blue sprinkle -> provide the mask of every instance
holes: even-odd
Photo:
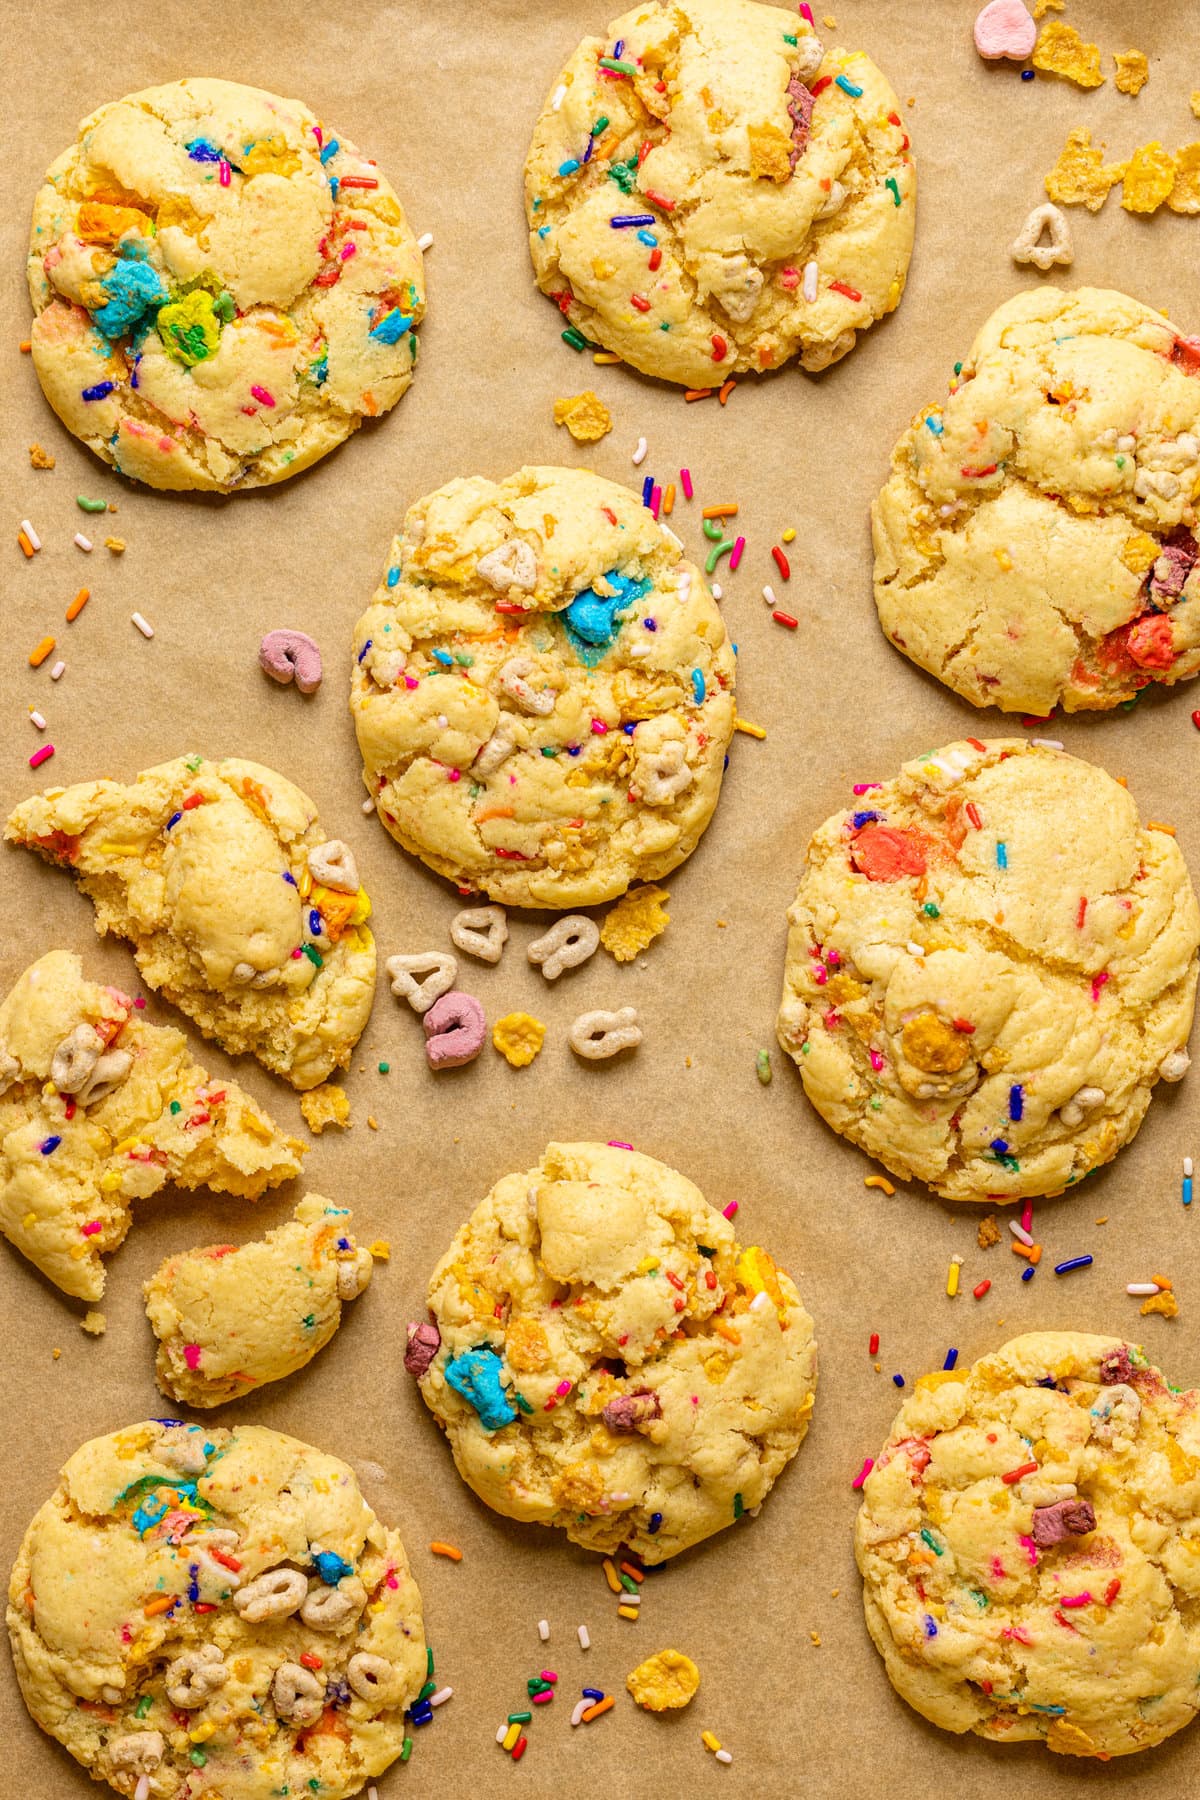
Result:
[[[323,166],[338,152],[340,146],[338,140],[335,138],[330,140],[320,151],[320,160]]]
[[[369,335],[372,339],[387,345],[395,345],[399,340],[411,327],[413,320],[411,316],[405,316],[398,307],[392,309],[379,323],[370,330]]]
[[[659,1530],[663,1522],[663,1515],[660,1511],[652,1514],[648,1523],[648,1532],[655,1535]]]
[[[581,745],[567,745],[568,754],[573,757],[578,757],[581,753]]]
[[[220,163],[223,159],[223,153],[210,139],[199,137],[186,144],[185,148],[190,159],[202,163]]]
[[[361,664],[372,645],[374,639],[368,639],[364,644],[357,657],[357,663]]]
[[[957,1348],[950,1348],[947,1353],[943,1366],[944,1370],[953,1370],[956,1366],[958,1355],[959,1353]]]
[[[315,937],[322,935],[323,925],[322,917],[320,913],[315,907],[309,910],[309,926],[310,930]]]
[[[537,234],[540,238],[544,238],[550,234],[552,227],[547,223],[538,228]]]
[[[322,1582],[328,1586],[336,1586],[342,1578],[352,1573],[353,1565],[331,1551],[322,1551],[314,1556],[313,1561]]]
[[[930,415],[925,418],[924,423],[933,435],[939,437],[944,434],[944,427],[942,423]]]
[[[349,1251],[352,1247],[349,1238],[342,1237],[337,1240],[337,1249],[341,1251]],[[346,1209],[336,1209],[344,1212]]]
[[[194,1604],[200,1599],[200,1589],[198,1580],[199,1564],[189,1564],[189,1583],[187,1592],[189,1601]]]
[[[1071,1258],[1055,1266],[1055,1274],[1060,1275],[1090,1266],[1094,1260],[1091,1254]]]
[[[1193,1177],[1186,1175],[1182,1179],[1182,1204],[1185,1206],[1191,1206],[1193,1198]]]
[[[1023,1088],[1021,1084],[1015,1084],[1010,1088],[1009,1103],[1009,1117],[1014,1122],[1018,1122],[1022,1119],[1024,1099]]]
[[[616,40],[612,54],[612,60],[619,61],[625,46],[625,40]]]
[[[444,1373],[447,1383],[468,1401],[478,1414],[481,1424],[486,1431],[498,1430],[516,1418],[516,1410],[509,1402],[499,1377],[503,1365],[501,1357],[489,1347],[483,1346],[457,1355],[446,1363]]]
[[[1007,1141],[999,1137],[991,1141],[990,1148],[997,1156],[1003,1156],[1007,1154],[1009,1147]]]
[[[428,1700],[418,1703],[409,1711],[408,1717],[412,1725],[418,1727],[426,1725],[433,1720],[433,1710]]]
[[[1034,1266],[1028,1265],[1022,1272],[1021,1279],[1025,1282],[1032,1280],[1035,1272]]]
[[[283,875],[283,880],[294,887],[298,886],[295,879],[290,872],[285,871]]]
[[[394,588],[398,583],[401,577],[401,569],[399,565],[390,566],[387,572],[386,582],[389,589]]]
[[[560,177],[566,177],[571,175],[577,171],[581,165],[579,159],[575,158],[568,158],[558,167],[558,173]]]
[[[615,215],[610,218],[610,227],[616,229],[633,228],[651,226],[656,224],[656,216],[652,214],[633,214],[629,215]]]
[[[658,240],[654,232],[644,229],[640,229],[637,233],[638,241],[650,248],[657,248]]]
[[[859,830],[867,823],[880,820],[882,816],[878,811],[872,810],[857,811],[852,815],[851,822],[852,829]]]
[[[932,1639],[938,1635],[938,1628],[935,1622],[931,1616],[926,1613],[923,1620],[923,1628],[926,1637]]]
[[[852,83],[843,75],[838,75],[835,79],[836,84],[848,95],[855,98],[861,97],[863,93],[863,88]]]
[[[334,202],[337,201],[340,183],[337,177],[331,176],[329,179],[329,185]]]
[[[643,620],[643,625],[645,629],[651,632],[656,632],[657,628],[657,623],[655,619],[648,617]]]
[[[622,730],[625,734],[632,737],[636,730],[636,722],[623,724]]]
[[[649,506],[654,484],[653,476],[648,476],[643,480],[642,501],[643,506]]]
[[[898,1388],[903,1388],[905,1385],[905,1379],[902,1374],[897,1373],[892,1376],[893,1384]]]
[[[115,390],[116,383],[109,381],[103,381],[81,391],[81,398],[86,402],[96,401],[104,398]]]
[[[431,653],[435,661],[444,666],[449,667],[454,667],[454,660],[452,655],[440,649],[434,649]]]
[[[598,1701],[603,1700],[606,1696],[604,1691],[593,1688],[585,1688],[581,1690],[583,1697]],[[661,1515],[654,1516],[661,1518]]]
[[[60,1145],[62,1140],[61,1135],[51,1135],[41,1142],[39,1146],[40,1151],[43,1156],[48,1156]]]
[[[1027,82],[1032,81],[1035,77],[1035,71],[1031,69],[1026,69],[1021,71],[1021,79]]]
[[[693,668],[691,672],[691,679],[694,697],[696,705],[702,705],[706,696],[706,687],[704,675],[699,668]]]
[[[1008,866],[1007,850],[1006,845],[1002,842],[997,842],[996,847],[996,859],[997,865],[1000,870],[1006,870]]]
[[[165,828],[168,832],[178,823],[182,816],[181,811],[175,811],[168,820]]]

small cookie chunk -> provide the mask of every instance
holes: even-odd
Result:
[[[151,767],[126,786],[111,779],[49,790],[18,805],[6,823],[5,836],[72,870],[96,908],[96,930],[129,939],[141,976],[232,1054],[248,1052],[300,1090],[314,1087],[348,1059],[369,1015],[375,980],[375,945],[366,923],[371,909],[365,890],[350,887],[341,842],[324,838],[313,802],[283,777],[255,762],[194,756]]]
[[[410,507],[375,599],[356,627],[351,699],[366,787],[388,832],[439,873],[502,904],[564,910],[617,898],[634,880],[664,876],[692,854],[716,807],[734,716],[735,660],[724,622],[698,569],[631,491],[583,470],[531,466],[498,483],[480,478],[455,480]]]
[[[571,344],[596,341],[644,373],[694,388],[716,387],[735,374],[777,368],[795,356],[808,370],[821,370],[851,350],[858,333],[898,306],[914,241],[916,176],[895,93],[875,65],[860,52],[824,52],[805,17],[751,0],[674,0],[670,6],[641,6],[610,22],[606,38],[586,37],[565,66],[536,125],[525,169],[526,216],[537,283],[560,307]]]
[[[891,476],[874,503],[875,595],[883,630],[896,648],[976,705],[1044,716],[1060,705],[1067,711],[1111,709],[1154,682],[1171,685],[1200,672],[1200,551],[1193,495],[1200,486],[1200,382],[1195,348],[1161,313],[1116,291],[1046,286],[1017,295],[1000,306],[980,331],[945,400],[918,413],[893,452]]]
[[[349,1231],[351,1214],[314,1193],[298,1204],[292,1221],[245,1245],[214,1245],[168,1258],[144,1286],[147,1316],[159,1343],[155,1370],[161,1391],[181,1404],[206,1410],[289,1376],[306,1365],[332,1339],[341,1321],[342,1305],[364,1292],[373,1271],[370,1251],[358,1248]]]
[[[681,1709],[689,1704],[700,1686],[700,1673],[692,1659],[674,1649],[666,1649],[649,1657],[626,1677],[626,1687],[638,1705],[649,1711],[656,1712]]]
[[[228,491],[282,481],[320,459],[370,418],[393,407],[411,382],[416,357],[413,332],[425,313],[421,255],[398,200],[382,172],[334,130],[323,127],[302,103],[224,80],[188,79],[144,90],[102,107],[81,123],[77,143],[54,162],[34,205],[27,278],[34,310],[32,357],[44,394],[68,430],[119,472],[159,488]]]
[[[573,439],[581,443],[597,442],[612,430],[612,417],[608,408],[595,392],[589,389],[577,395],[555,400],[553,412],[555,425],[565,425]]]
[[[980,1202],[1056,1194],[1111,1158],[1137,1133],[1157,1080],[1183,1074],[1197,982],[1200,909],[1174,836],[1142,824],[1132,796],[1101,769],[1056,750],[1015,739],[969,739],[918,758],[818,828],[810,843],[791,921],[777,1035],[801,1073],[806,1094],[825,1121],[903,1180],[920,1179],[947,1200]]]
[[[1136,96],[1149,79],[1148,59],[1143,52],[1136,50],[1120,53],[1114,53],[1113,59],[1116,70],[1115,85],[1120,92]]]
[[[1057,20],[1048,20],[1042,27],[1033,51],[1032,60],[1034,68],[1042,72],[1057,75],[1084,89],[1096,88],[1105,82],[1098,45],[1084,42],[1075,27]]]
[[[1053,203],[1045,203],[1031,210],[1009,252],[1015,262],[1026,264],[1032,263],[1044,272],[1054,265],[1070,266],[1073,261],[1073,248],[1068,223],[1063,213]],[[1045,234],[1048,241],[1042,241]]]
[[[205,1187],[251,1200],[298,1173],[305,1146],[284,1134],[234,1082],[216,1082],[194,1061],[181,1031],[150,1024],[127,994],[86,980],[77,954],[52,950],[24,971],[0,1007],[0,1231],[44,1274],[69,1296],[98,1301],[106,1285],[103,1259],[120,1245],[132,1224],[130,1205],[160,1191],[167,1182],[186,1189]]]
[[[504,1177],[465,1223],[431,1277],[427,1302],[435,1323],[410,1326],[406,1363],[449,1440],[460,1473],[482,1500],[506,1517],[561,1526],[574,1542],[605,1554],[626,1543],[649,1563],[661,1562],[731,1524],[760,1504],[805,1437],[817,1380],[812,1324],[790,1279],[759,1247],[739,1248],[729,1221],[685,1178],[650,1157],[599,1143],[550,1144],[536,1169]]]
[[[171,1420],[142,1423],[85,1444],[67,1461],[58,1487],[26,1530],[10,1580],[7,1620],[18,1681],[31,1716],[93,1776],[124,1796],[222,1795],[223,1800],[267,1800],[282,1789],[305,1795],[317,1780],[323,1800],[347,1800],[402,1754],[406,1709],[415,1702],[428,1673],[420,1599],[399,1534],[375,1517],[349,1465],[300,1441],[261,1427],[200,1427]]]
[[[300,1103],[300,1109],[307,1125],[314,1135],[319,1135],[328,1127],[344,1129],[350,1125],[350,1103],[344,1089],[333,1083],[324,1083],[319,1087],[303,1094]]]
[[[1139,1349],[1111,1338],[1075,1332],[1037,1332],[1015,1338],[968,1369],[925,1376],[906,1399],[863,1487],[855,1539],[868,1629],[895,1690],[923,1717],[944,1729],[1010,1743],[1033,1740],[1060,1754],[1104,1759],[1150,1748],[1188,1724],[1197,1711],[1200,1623],[1194,1604],[1194,1545],[1200,1532],[1200,1394],[1172,1389]]]
[[[1106,164],[1100,150],[1092,146],[1090,129],[1079,127],[1069,131],[1066,143],[1055,165],[1045,178],[1044,185],[1050,200],[1060,205],[1083,205],[1093,212],[1100,210],[1111,188],[1122,180],[1126,164]]]

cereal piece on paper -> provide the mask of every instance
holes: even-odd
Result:
[[[1137,49],[1121,53],[1114,53],[1113,60],[1116,68],[1115,83],[1117,90],[1123,93],[1136,96],[1149,79],[1149,70],[1147,56]]]
[[[319,1136],[326,1127],[347,1128],[350,1118],[350,1104],[344,1090],[335,1084],[327,1082],[302,1095],[300,1102],[301,1112],[311,1132]]]
[[[1167,200],[1169,208],[1177,213],[1190,214],[1200,213],[1200,142],[1194,142],[1180,148],[1175,155],[1175,181]]]
[[[31,467],[36,470],[54,470],[56,460],[53,454],[47,451],[38,443],[34,443],[29,446],[29,457]]]
[[[557,399],[554,403],[554,419],[556,426],[565,424],[571,436],[578,442],[584,443],[600,441],[612,428],[612,418],[608,408],[594,391],[587,390],[577,395]]]
[[[540,1020],[525,1012],[512,1012],[496,1020],[492,1034],[493,1045],[515,1069],[531,1063],[539,1053],[544,1043],[546,1027]]]
[[[1135,150],[1125,169],[1121,206],[1128,212],[1150,214],[1156,211],[1169,196],[1174,186],[1176,172],[1174,158],[1155,140]]]
[[[1069,132],[1065,146],[1052,170],[1045,177],[1044,186],[1050,199],[1060,205],[1083,205],[1095,213],[1101,208],[1111,188],[1123,178],[1126,164],[1106,165],[1100,151],[1092,146],[1090,129],[1078,126]]]
[[[600,938],[605,949],[619,962],[631,961],[666,929],[670,919],[664,903],[670,898],[667,891],[653,885],[647,885],[629,891],[606,915],[601,927]]]
[[[1175,1295],[1169,1290],[1164,1290],[1145,1300],[1140,1308],[1141,1315],[1158,1314],[1170,1319],[1178,1315],[1179,1307]]]
[[[689,1704],[700,1684],[699,1670],[690,1657],[673,1649],[664,1649],[644,1661],[627,1676],[626,1685],[637,1704],[647,1711],[657,1712],[681,1709]]]
[[[1043,26],[1034,49],[1032,59],[1034,68],[1042,72],[1060,76],[1082,88],[1089,89],[1102,85],[1106,79],[1101,70],[1099,49],[1097,45],[1084,42],[1075,28],[1056,20],[1050,20]]]
[[[1051,203],[1045,203],[1031,211],[1011,247],[1010,253],[1014,261],[1024,264],[1034,263],[1043,272],[1056,264],[1068,266],[1073,262],[1073,250],[1068,223],[1063,213]]]
[[[977,1229],[977,1244],[982,1249],[987,1249],[994,1246],[1002,1241],[1002,1235],[996,1223],[994,1215],[987,1215],[980,1220]]]
[[[1037,37],[1036,24],[1021,0],[989,0],[975,20],[973,38],[978,55],[987,60],[1007,59],[1022,62],[1028,58]]]
[[[1034,0],[1032,15],[1035,21],[1040,22],[1048,12],[1060,12],[1064,10],[1065,0]]]
[[[1190,96],[1190,105],[1193,115],[1200,119],[1200,90],[1194,90]]]

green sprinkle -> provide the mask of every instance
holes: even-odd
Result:
[[[138,1702],[135,1712],[135,1717],[139,1719],[145,1718],[153,1705],[153,1696],[149,1694],[145,1694]]]
[[[1131,711],[1138,703],[1140,697],[1140,693],[1136,693],[1133,697],[1126,701],[1120,703],[1121,709],[1127,712]]]
[[[598,61],[600,67],[614,73],[632,76],[637,74],[637,68],[635,64],[618,60],[608,57],[600,57]]]
[[[190,1754],[190,1761],[197,1767],[204,1767],[207,1760],[207,1756],[203,1748],[198,1745],[191,1749]]]
[[[418,1696],[418,1702],[428,1699],[432,1693],[436,1691],[437,1685],[435,1681],[430,1679],[423,1685]]]
[[[706,519],[702,521],[702,526],[705,536],[711,540],[718,541],[722,538],[724,529],[723,521],[717,517],[713,519]]]
[[[934,902],[926,902],[922,909],[925,915],[931,918],[936,918],[940,917],[940,911]]]
[[[524,1413],[531,1414],[534,1410],[532,1406],[521,1394],[514,1391],[513,1397],[519,1409]]]
[[[744,1505],[742,1493],[738,1492],[734,1494],[733,1503],[733,1515],[735,1520],[740,1519],[744,1511]]]
[[[390,1072],[390,1063],[386,1061],[380,1061],[378,1064],[378,1072],[382,1074],[386,1074]]]
[[[620,1574],[618,1578],[626,1592],[633,1593],[639,1592],[638,1584],[626,1575]]]
[[[944,1547],[939,1544],[932,1533],[926,1528],[922,1528],[920,1534],[921,1537],[929,1547],[939,1557],[944,1554]]]
[[[311,944],[306,944],[302,946],[303,954],[308,957],[317,969],[323,968],[323,959]]]
[[[547,758],[556,758],[559,753],[558,747],[548,746],[541,747],[541,754]]]
[[[759,1082],[764,1086],[769,1085],[772,1079],[772,1071],[770,1057],[770,1052],[761,1048],[756,1055],[756,1072]]]
[[[798,35],[785,33],[783,36],[785,42],[794,47],[798,45]]]
[[[307,1329],[312,1329],[315,1324],[315,1315],[309,1314],[302,1319],[302,1325]]]
[[[193,773],[197,772],[201,766],[204,760],[200,755],[195,755],[186,759],[185,765],[188,770]]]
[[[609,125],[609,118],[605,115],[601,115],[594,123],[589,134],[594,137],[599,136]]]
[[[399,1760],[403,1763],[407,1763],[410,1758],[412,1753],[413,1743],[411,1736],[406,1735],[404,1738]]]
[[[432,1678],[434,1673],[434,1654],[431,1645],[427,1645],[427,1679]]]
[[[962,362],[956,362],[953,367],[953,371],[956,376],[961,374],[963,366]]]
[[[532,1718],[532,1713],[528,1711],[508,1715],[508,1723],[513,1723],[522,1724],[531,1722]]]
[[[587,340],[575,326],[570,326],[561,333],[563,341],[576,351],[582,351],[586,348]]]
[[[181,1104],[177,1101],[172,1101],[170,1104],[170,1112],[173,1114],[178,1114],[182,1109]]]
[[[726,539],[713,546],[706,559],[705,566],[706,573],[710,575],[714,573],[717,562],[722,555],[733,550],[735,541],[731,539]]]
[[[455,663],[460,666],[466,668],[472,667],[475,659],[472,655],[459,652],[454,655]]]
[[[102,513],[107,510],[107,502],[103,500],[94,500],[82,495],[76,495],[77,506],[86,513],[95,514]]]
[[[884,185],[892,191],[895,206],[898,207],[902,204],[898,183],[894,177],[888,177]]]
[[[1115,458],[1117,468],[1124,470],[1125,465],[1125,457],[1120,455]]]
[[[987,1609],[989,1601],[986,1595],[977,1589],[968,1588],[968,1591],[979,1607],[981,1611]]]

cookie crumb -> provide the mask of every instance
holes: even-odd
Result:
[[[102,1310],[93,1309],[88,1311],[80,1321],[81,1329],[93,1336],[99,1336],[104,1334],[107,1326],[106,1316]]]
[[[1051,11],[1060,12],[1064,10],[1065,0],[1034,0],[1032,11],[1032,16],[1035,22],[1039,22],[1045,17],[1046,13]]]
[[[36,442],[29,446],[29,456],[31,467],[36,470],[53,470],[57,462],[54,455],[45,450],[40,444]]]
[[[348,1128],[350,1120],[350,1106],[348,1098],[343,1089],[332,1083],[325,1083],[301,1096],[300,1110],[311,1132],[315,1135],[320,1135],[326,1127]]]
[[[1149,75],[1148,60],[1143,52],[1136,50],[1131,50],[1123,53],[1114,53],[1113,60],[1116,68],[1115,85],[1118,91],[1135,97],[1147,82]]]
[[[1175,155],[1175,182],[1166,201],[1172,211],[1185,214],[1200,214],[1200,142],[1194,142],[1180,148]]]
[[[612,430],[613,422],[609,409],[594,391],[586,390],[580,394],[556,399],[553,410],[554,422],[560,426],[565,424],[570,434],[577,442],[586,443],[599,441]]]
[[[822,1647],[822,1640],[820,1634],[814,1630],[810,1630],[810,1637],[811,1641],[815,1647]]]
[[[368,1127],[372,1130],[378,1130],[379,1128],[378,1122],[373,1115],[367,1115],[367,1121]]]
[[[977,1243],[980,1248],[985,1250],[1001,1242],[1002,1235],[998,1226],[994,1215],[987,1215],[980,1220],[977,1230]]]

